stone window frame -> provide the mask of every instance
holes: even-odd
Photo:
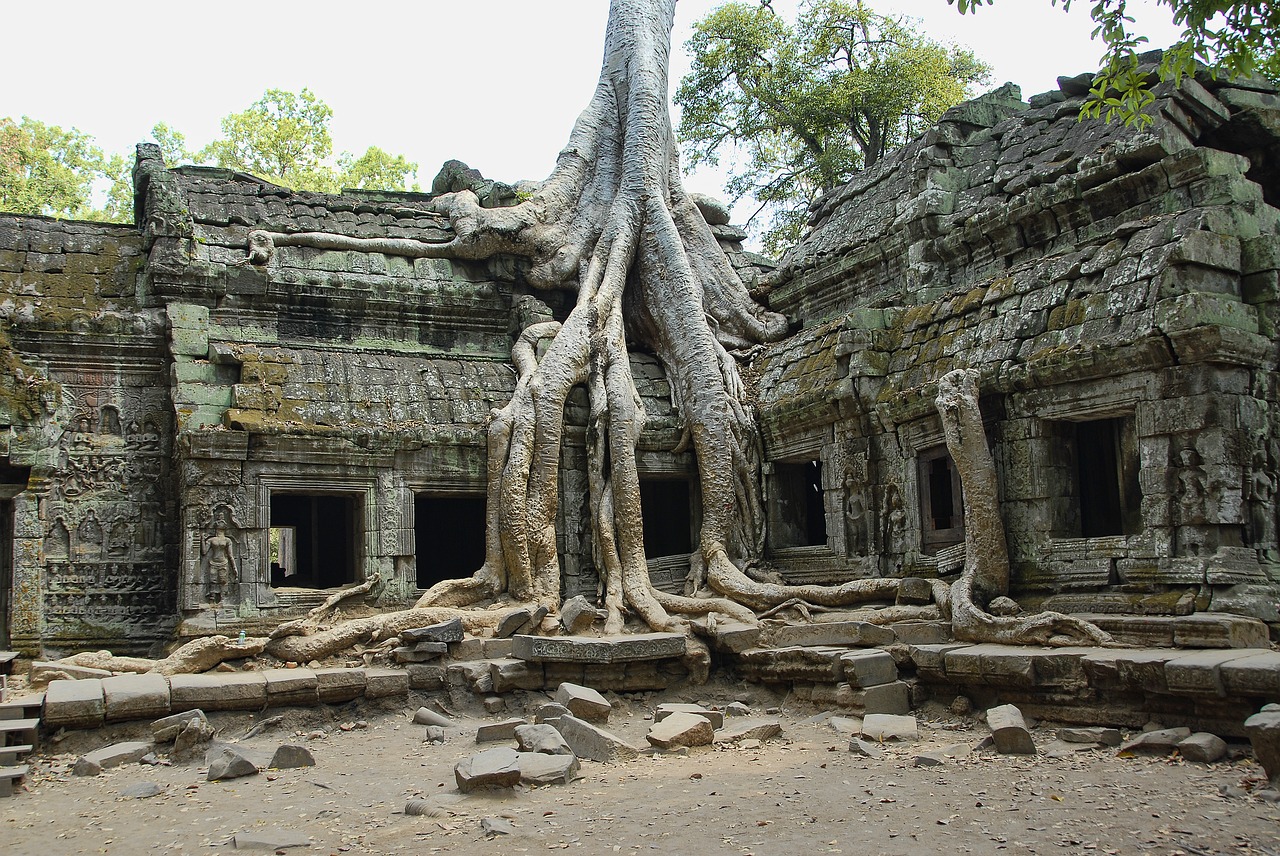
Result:
[[[782,442],[771,443],[762,466],[762,500],[767,521],[765,553],[769,558],[779,560],[821,559],[834,561],[844,556],[846,536],[842,501],[834,501],[839,513],[833,513],[833,494],[841,494],[843,487],[841,480],[839,489],[832,489],[833,465],[834,423],[827,423],[799,431]],[[826,533],[826,543],[820,545],[777,547],[770,545],[774,484],[774,469],[776,464],[794,465],[807,463],[818,460],[822,466],[823,496],[823,510]]]
[[[403,572],[410,583],[409,590],[420,595],[429,589],[417,588],[416,498],[421,495],[444,498],[453,497],[481,497],[487,500],[487,476],[483,472],[477,476],[459,473],[442,476],[434,474],[427,476],[403,479],[398,486],[399,527],[395,545],[391,548],[394,555],[402,557],[412,557],[412,565],[404,568]]]
[[[925,492],[921,486],[922,456],[930,455],[940,448],[946,450],[946,441],[940,418],[935,414],[930,414],[899,426],[897,434],[902,451],[902,479],[900,487],[902,506],[905,518],[903,537],[904,555],[915,554],[926,557],[931,561],[934,554],[928,551],[925,544],[924,503]],[[964,530],[964,510],[962,505],[958,510],[961,517],[960,532]]]
[[[353,585],[367,580],[368,569],[374,566],[381,534],[378,511],[377,476],[341,476],[325,474],[267,472],[258,474],[254,483],[256,495],[255,524],[259,543],[256,573],[259,607],[275,605],[276,599],[270,584],[270,546],[271,492],[352,496],[357,507],[355,516],[358,529],[355,538],[358,547],[354,556]]]

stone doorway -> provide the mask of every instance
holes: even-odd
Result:
[[[339,494],[273,493],[270,499],[270,519],[272,552],[271,587],[327,589],[355,583],[358,579],[358,546],[361,537],[356,497]]]
[[[468,578],[484,564],[485,553],[486,497],[482,494],[460,495],[418,494],[414,498],[414,536],[416,555],[416,584],[419,589],[426,589],[444,580]]]

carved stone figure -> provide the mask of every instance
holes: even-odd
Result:
[[[238,570],[235,557],[236,541],[228,535],[225,527],[219,523],[214,530],[214,534],[205,540],[202,551],[202,558],[204,563],[207,600],[212,603],[222,603],[229,594],[234,597],[235,586],[238,582]]]

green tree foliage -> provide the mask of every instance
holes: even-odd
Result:
[[[333,110],[305,87],[299,94],[271,88],[245,111],[225,116],[221,122],[223,138],[212,142],[198,153],[197,159],[220,166],[250,173],[291,188],[321,192],[337,192],[346,187],[379,190],[404,190],[416,172],[417,164],[372,145],[359,159],[345,152],[334,161],[332,138],[328,129]]]
[[[1233,3],[1222,0],[1157,0],[1170,10],[1173,23],[1184,28],[1180,40],[1165,50],[1158,71],[1159,80],[1179,80],[1202,65],[1227,76],[1261,75],[1280,81],[1280,43],[1276,40],[1280,24],[1280,5],[1270,0],[1242,0]],[[1081,112],[1082,117],[1104,116],[1109,120],[1119,119],[1129,124],[1148,120],[1140,112],[1154,100],[1151,89],[1152,79],[1141,67],[1139,55],[1148,45],[1149,38],[1133,31],[1134,19],[1127,13],[1126,0],[1096,0],[1090,11],[1095,24],[1094,37],[1106,46],[1090,95]],[[946,0],[964,13],[974,13],[981,5],[993,5],[995,0]],[[1068,11],[1073,0],[1050,0]]]
[[[803,6],[793,26],[763,4],[728,2],[697,23],[686,47],[692,58],[691,72],[682,79],[674,99],[682,110],[679,131],[691,169],[703,163],[716,164],[727,153],[734,161],[726,190],[736,201],[750,195],[761,204],[756,214],[768,215],[762,235],[767,251],[777,252],[799,238],[809,203],[924,129],[951,106],[970,96],[970,86],[986,81],[989,68],[969,51],[932,41],[919,33],[910,19],[878,15],[860,1],[812,0]]]
[[[6,117],[0,119],[0,210],[23,214],[82,219],[111,219],[112,210],[94,211],[90,202],[94,183],[101,179],[114,180],[123,162],[122,157],[108,158],[89,135],[75,128],[65,129],[26,117],[19,122]]]

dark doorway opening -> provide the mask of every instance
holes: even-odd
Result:
[[[0,504],[0,650],[7,649],[11,641],[10,619],[12,607],[14,504],[11,500],[2,500]]]
[[[1126,419],[1114,418],[1073,423],[1076,491],[1081,537],[1098,537],[1136,533],[1140,516],[1136,445]]]
[[[771,520],[771,546],[779,548],[827,545],[827,533],[821,461],[813,460],[801,463],[774,462]]]
[[[640,481],[645,557],[649,559],[667,556],[686,555],[692,552],[692,511],[689,481],[682,479],[652,479]]]
[[[272,493],[270,503],[270,515],[272,558],[271,576],[272,586],[323,589],[338,587],[356,582],[357,551],[360,535],[356,510],[356,498],[347,495]]]
[[[485,556],[486,499],[484,495],[441,496],[417,495],[414,499],[416,559],[416,586],[422,590],[444,580],[469,577],[484,564]]]
[[[918,481],[920,498],[923,548],[926,555],[964,541],[963,499],[960,479],[952,459],[944,445],[921,453],[918,459]]]

